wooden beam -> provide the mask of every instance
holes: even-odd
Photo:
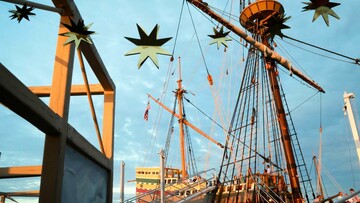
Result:
[[[15,196],[20,197],[37,197],[39,196],[39,192],[38,190],[34,190],[32,191],[26,191],[10,192],[0,192],[0,195],[8,196],[13,197]]]
[[[81,42],[80,47],[80,48],[85,57],[93,71],[95,75],[103,87],[105,91],[113,91],[115,86],[109,74],[108,73],[102,60],[98,53],[98,52],[94,44],[82,43]],[[73,0],[52,0],[53,3],[55,7],[64,9],[62,16],[72,16],[73,20],[74,19],[76,23],[78,19],[82,19],[81,15],[75,4]]]
[[[51,86],[32,86],[28,87],[34,94],[40,97],[49,97],[50,95],[51,90]],[[87,95],[86,90],[84,85],[72,85],[71,88],[71,96],[83,96]],[[104,90],[100,84],[94,84],[90,85],[90,90],[92,95],[102,95],[104,94]]]
[[[65,152],[66,141],[68,124],[68,120],[70,97],[71,84],[72,78],[75,47],[74,43],[64,46],[64,44],[67,39],[68,38],[60,35],[58,37],[54,68],[51,92],[50,97],[50,103],[49,105],[52,110],[63,118],[62,123],[60,136],[53,136],[50,134],[46,134],[44,150],[42,176],[40,186],[40,190],[39,203],[61,203],[62,193],[62,188],[64,168]],[[59,22],[59,34],[67,32],[67,28],[60,23],[60,22],[70,24],[70,18],[62,16]]]
[[[61,122],[61,118],[57,115],[42,101],[35,95],[17,78],[8,70],[0,63],[0,102],[14,112],[26,120],[31,123],[40,130],[45,133],[56,135],[60,134]]]
[[[105,91],[104,100],[103,122],[103,143],[106,157],[109,159],[110,167],[113,168],[114,142],[114,132],[115,110],[115,100],[116,96],[115,91],[115,86],[113,91]],[[108,188],[113,188],[113,170],[109,170],[108,175]],[[112,189],[111,191],[107,190],[107,196],[110,197],[112,196]]]
[[[82,52],[93,71],[95,75],[101,84],[105,91],[114,91],[115,87],[115,85],[112,80],[104,65],[102,60],[100,57],[94,44],[82,43],[81,42],[80,47]]]
[[[115,90],[113,91],[106,91],[104,97],[104,101],[103,122],[103,132],[102,130],[104,149],[105,147],[105,153],[107,158],[111,159],[113,158],[114,138],[114,131],[115,111]]]
[[[41,176],[42,166],[40,165],[38,166],[24,166],[8,167],[4,167],[0,168],[0,179],[11,178],[33,177],[40,176]]]
[[[81,17],[80,13],[75,4],[73,0],[52,0],[53,3],[56,8],[63,9],[63,12],[59,15],[64,16],[71,16],[75,18],[76,19],[81,19]]]

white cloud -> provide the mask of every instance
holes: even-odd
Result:
[[[124,134],[131,136],[133,135],[133,131],[131,130],[132,120],[131,118],[127,118],[125,119],[126,123],[123,125],[122,130],[124,132],[126,133]]]

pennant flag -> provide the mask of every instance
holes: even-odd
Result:
[[[147,121],[148,121],[148,116],[149,110],[151,107],[150,106],[150,102],[148,101],[146,109],[144,115],[144,120]]]

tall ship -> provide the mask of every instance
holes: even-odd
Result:
[[[226,46],[227,33],[223,31],[224,27],[237,36],[249,46],[244,69],[230,122],[228,126],[223,128],[226,133],[224,144],[218,142],[187,121],[184,106],[184,94],[188,93],[183,87],[179,62],[179,71],[178,86],[175,92],[175,103],[178,108],[168,108],[157,99],[149,95],[152,101],[157,103],[178,119],[179,127],[181,167],[175,168],[166,165],[167,155],[169,144],[167,140],[163,157],[165,161],[161,167],[136,167],[136,197],[127,201],[131,202],[229,202],[312,202],[315,198],[315,194],[297,135],[287,103],[279,75],[279,65],[288,70],[290,75],[296,77],[319,92],[324,93],[324,91],[318,84],[291,65],[289,61],[276,52],[276,45],[273,40],[276,35],[283,37],[282,29],[289,28],[284,24],[287,19],[284,9],[279,1],[271,0],[259,0],[247,3],[240,1],[241,11],[239,21],[244,30],[233,24],[222,15],[215,13],[207,2],[199,0],[188,0],[187,3],[191,4],[220,24],[213,37],[215,41]],[[189,127],[193,129],[218,146],[223,148],[222,159],[219,167],[213,170],[197,171],[190,137],[186,135]],[[212,75],[208,75],[209,84],[212,85]],[[169,132],[174,128],[169,127]]]
[[[240,1],[240,14],[238,20],[242,28],[233,24],[230,20],[234,21],[234,15],[218,10],[207,2],[200,0],[186,0],[187,5],[192,5],[215,24],[214,35],[209,35],[213,40],[210,44],[216,43],[218,47],[223,45],[227,50],[227,41],[236,40],[249,50],[244,58],[244,69],[241,77],[236,85],[240,86],[236,93],[231,95],[235,100],[229,122],[226,126],[218,125],[225,133],[224,141],[219,142],[199,129],[186,118],[190,115],[185,112],[185,103],[191,103],[185,95],[189,93],[184,87],[181,72],[181,64],[179,59],[177,87],[173,92],[175,94],[174,107],[170,108],[164,105],[160,100],[148,94],[149,100],[159,105],[172,115],[164,149],[160,154],[161,160],[160,166],[152,167],[136,167],[136,197],[124,202],[216,202],[220,203],[237,202],[241,203],[258,202],[292,202],[296,203],[317,201],[318,191],[313,186],[298,137],[280,78],[280,70],[284,71],[318,93],[325,93],[322,87],[295,67],[285,58],[276,52],[277,46],[274,40],[274,36],[285,37],[282,30],[289,28],[285,23],[290,18],[285,15],[285,9],[279,1],[273,0]],[[218,166],[198,171],[191,137],[188,132],[190,128],[222,149],[222,157]],[[173,134],[179,135],[179,146],[170,146],[181,149],[178,152],[180,159],[176,167],[168,163],[170,140]],[[329,14],[334,14],[330,8],[340,4],[331,2],[319,6],[320,2],[314,0],[306,4],[303,11],[314,10],[317,18],[321,9],[327,10]],[[208,83],[212,87],[214,80],[206,68]],[[178,120],[179,125],[178,132],[174,132],[173,121]],[[322,13],[326,24],[328,25],[328,16]],[[338,197],[340,193],[329,197],[326,201]],[[229,32],[238,37],[229,39]],[[354,64],[359,65],[359,60],[354,58]],[[207,120],[214,122],[209,116]]]

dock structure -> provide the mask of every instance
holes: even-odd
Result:
[[[40,187],[38,191],[1,191],[0,196],[1,200],[13,194],[17,196],[39,196],[39,203],[56,203],[67,202],[71,198],[76,198],[76,202],[90,202],[87,200],[95,198],[101,202],[111,203],[112,199],[114,154],[114,125],[115,103],[115,86],[98,52],[94,43],[81,43],[78,48],[79,60],[84,57],[98,81],[98,84],[72,85],[72,79],[76,49],[74,43],[63,45],[68,40],[66,36],[58,35],[55,55],[52,79],[52,84],[47,86],[28,87],[10,71],[11,67],[6,67],[0,63],[0,103],[44,133],[45,140],[42,165],[34,166],[9,166],[0,168],[0,179],[10,179],[22,177],[40,177]],[[101,122],[97,122],[96,115],[93,123],[102,123],[102,128],[97,129],[100,147],[92,144],[73,127],[69,123],[70,98],[77,96],[88,96],[90,102],[92,95],[103,95],[103,113]],[[70,24],[70,20],[77,22],[83,19],[74,1],[62,0],[52,0],[53,8],[40,6],[36,3],[30,6],[35,6],[39,9],[54,11],[60,15],[58,34],[69,32],[63,24]],[[96,194],[85,194],[77,188],[96,189]],[[49,97],[49,104],[45,104],[39,97]],[[26,1],[7,1],[16,4],[21,4]],[[95,113],[94,109],[90,107],[93,118]],[[91,184],[95,179],[97,184]],[[25,2],[29,5],[30,1]]]

